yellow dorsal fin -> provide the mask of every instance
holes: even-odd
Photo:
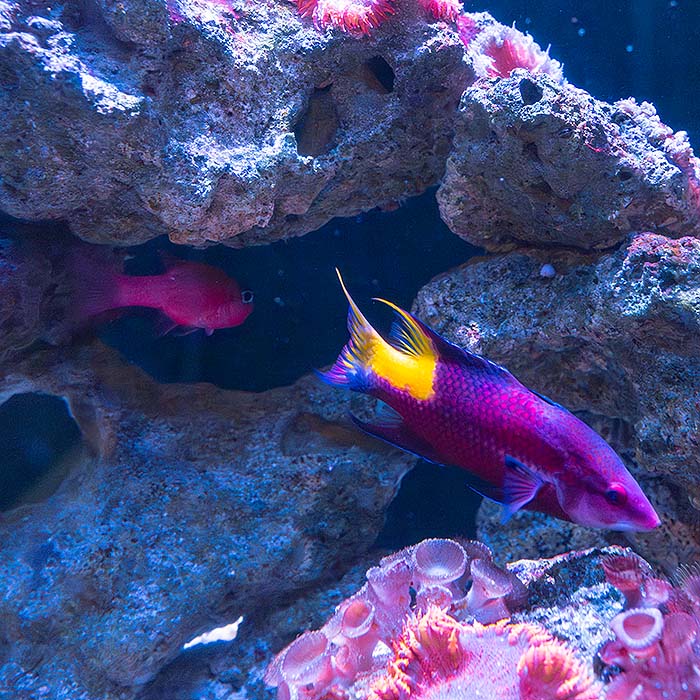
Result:
[[[398,321],[393,327],[390,336],[390,340],[393,346],[406,354],[411,355],[417,358],[428,357],[434,358],[436,353],[430,339],[416,321],[413,316],[393,303],[382,298],[375,297],[374,300],[383,303],[391,308],[398,316]]]
[[[437,361],[437,353],[431,341],[412,316],[390,302],[380,299],[397,313],[400,322],[392,333],[391,342],[387,342],[371,325],[355,303],[344,284],[341,274],[336,267],[336,272],[349,305],[348,326],[351,337],[332,369],[324,375],[326,381],[364,391],[372,380],[370,374],[387,382],[396,389],[404,391],[416,399],[423,400],[433,396],[433,382]]]

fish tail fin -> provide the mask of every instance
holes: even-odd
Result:
[[[343,386],[360,392],[369,390],[371,373],[371,361],[377,344],[385,342],[366,319],[350,295],[337,268],[336,272],[341,286],[349,305],[347,325],[351,337],[330,370],[318,373],[322,380],[334,386]]]
[[[78,250],[71,253],[68,260],[71,310],[73,321],[78,324],[82,324],[94,317],[124,306],[120,291],[120,282],[123,277],[115,266],[101,256],[94,253]]]

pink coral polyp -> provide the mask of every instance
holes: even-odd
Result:
[[[423,615],[408,619],[401,638],[394,644],[394,657],[390,662],[385,673],[373,681],[368,700],[445,700],[459,698],[497,698],[501,700],[597,700],[600,689],[569,648],[537,625],[498,623],[486,626],[461,623],[434,606]]]
[[[367,583],[353,595],[341,603],[320,631],[305,633],[276,656],[265,675],[267,684],[277,687],[278,699],[328,700],[349,697],[367,698],[369,684],[381,673],[388,672],[386,688],[376,687],[375,698],[407,698],[410,689],[428,683],[433,673],[448,677],[463,672],[460,683],[478,683],[478,677],[495,688],[493,677],[484,677],[481,665],[494,637],[495,649],[490,650],[496,666],[505,669],[511,689],[518,688],[516,665],[522,653],[533,640],[549,638],[540,627],[468,624],[457,621],[463,617],[491,620],[506,618],[526,601],[526,588],[516,575],[494,565],[490,550],[480,543],[431,538],[386,557],[367,572]],[[538,657],[534,666],[522,672],[530,675],[535,687],[539,682]],[[403,649],[408,656],[397,656],[396,663],[386,670],[391,648],[396,652]],[[507,650],[521,642],[518,655],[509,655]],[[419,675],[427,668],[430,672],[426,679]],[[473,583],[469,596],[466,591],[471,579]]]
[[[563,81],[562,65],[550,57],[548,51],[543,51],[531,36],[523,33],[513,27],[503,27],[499,25],[493,25],[482,32],[469,46],[477,74],[488,77],[509,77],[515,69],[522,68],[534,73],[546,73],[559,82]]]
[[[457,0],[419,0],[419,3],[430,15],[439,20],[454,22],[462,14],[463,10],[462,3]]]
[[[297,6],[301,17],[311,17],[318,29],[335,28],[357,37],[369,34],[372,29],[376,29],[387,17],[395,13],[395,7],[394,0],[297,0]]]

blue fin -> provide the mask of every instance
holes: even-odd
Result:
[[[480,478],[473,474],[468,474],[466,479],[467,487],[480,496],[492,502],[502,506],[504,505],[504,496],[503,489],[496,486]]]
[[[411,429],[407,427],[403,419],[398,412],[382,402],[379,407],[376,422],[364,422],[351,414],[352,421],[364,432],[389,444],[412,454],[418,457],[443,466],[443,462],[429,443],[413,433]]]
[[[531,389],[529,390],[545,402],[552,406],[563,410],[569,412],[568,410],[558,403],[554,401],[545,395],[544,395]]]
[[[540,476],[512,456],[505,455],[505,468],[503,492],[504,496],[502,520],[503,524],[515,513],[532,500],[544,483]]]

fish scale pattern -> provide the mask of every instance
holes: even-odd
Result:
[[[414,430],[416,435],[435,448],[436,461],[463,467],[483,480],[501,489],[505,470],[505,455],[509,455],[528,465],[548,464],[556,467],[560,466],[561,457],[547,442],[548,405],[506,373],[484,372],[475,373],[460,363],[438,360],[434,382],[435,396],[426,400],[418,400],[379,377],[374,378],[370,393],[397,411]],[[540,505],[546,508],[551,500],[546,493],[534,502],[533,507]],[[536,433],[531,429],[535,423],[543,428],[541,433]]]

